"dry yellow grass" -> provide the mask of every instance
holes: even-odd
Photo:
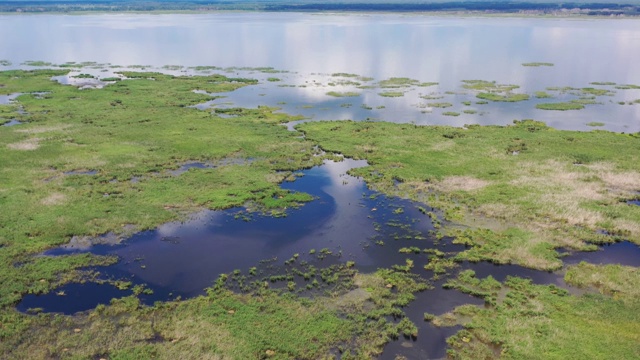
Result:
[[[42,140],[39,138],[31,138],[15,143],[7,144],[8,149],[23,151],[32,151],[38,149],[40,145],[39,142]]]
[[[64,203],[66,199],[66,195],[65,195],[61,193],[52,193],[41,201],[42,205],[48,206],[55,205],[59,205]]]
[[[465,191],[469,192],[481,189],[489,185],[490,182],[480,179],[475,178],[470,176],[449,176],[434,184],[434,189],[447,193],[459,191]]]

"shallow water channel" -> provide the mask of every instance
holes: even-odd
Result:
[[[201,295],[221,273],[229,273],[237,269],[245,273],[253,266],[260,268],[258,277],[285,271],[284,261],[296,254],[319,268],[337,262],[355,261],[357,270],[364,272],[403,263],[408,257],[416,262],[414,272],[430,279],[432,274],[422,268],[428,261],[428,254],[401,254],[398,250],[403,247],[435,248],[451,255],[463,250],[464,246],[451,244],[450,239],[435,240],[428,232],[434,228],[430,217],[419,211],[418,206],[434,211],[426,205],[382,195],[368,189],[362,180],[346,174],[350,168],[366,166],[366,162],[347,159],[341,162],[326,161],[324,165],[303,171],[304,175],[292,182],[284,182],[282,188],[310,193],[317,198],[298,209],[288,209],[286,217],[279,218],[249,213],[243,207],[221,211],[203,211],[193,215],[186,221],[163,224],[156,229],[137,233],[117,245],[95,245],[90,247],[68,246],[49,251],[43,256],[56,256],[82,252],[117,256],[121,260],[115,265],[97,269],[103,278],[130,280],[134,284],[145,284],[154,293],[139,295],[144,303]],[[397,354],[410,358],[443,358],[446,354],[446,339],[460,328],[437,328],[423,321],[424,312],[441,314],[463,304],[483,304],[482,300],[456,291],[443,289],[444,278],[433,284],[434,289],[417,294],[417,299],[405,309],[408,316],[419,328],[419,337],[414,340],[402,338],[388,344],[381,359],[393,359]],[[108,304],[110,299],[130,295],[132,290],[119,290],[114,286],[89,282],[84,284],[69,284],[49,294],[26,296],[17,308],[23,312],[37,307],[47,312],[73,313],[94,308],[97,304]],[[566,288],[562,274],[531,270],[514,265],[499,266],[482,262],[460,264],[460,269],[473,269],[479,277],[492,276],[501,281],[510,275],[529,278],[537,284],[554,284]],[[569,254],[564,260],[568,263],[575,263],[583,260],[596,263],[621,263],[640,266],[640,248],[628,241],[604,247],[597,252]],[[332,254],[323,260],[311,254],[310,249],[320,251],[326,247]],[[271,266],[259,266],[268,259]]]

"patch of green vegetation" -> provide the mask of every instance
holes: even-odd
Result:
[[[617,89],[625,90],[636,89],[640,89],[640,85],[626,84],[622,85],[618,85],[614,87]]]
[[[513,89],[514,90],[520,87],[516,85],[498,84],[494,81],[476,80],[463,80],[463,88],[480,92],[476,96],[481,99],[486,100],[502,102],[514,102],[529,100],[529,95],[512,93]]]
[[[356,92],[341,92],[331,91],[326,93],[327,95],[335,97],[355,97],[360,96],[360,93]]]
[[[359,77],[359,75],[350,73],[334,73],[330,75],[334,77]]]
[[[106,78],[101,78],[100,80],[105,82],[116,81],[121,81],[122,79],[118,77],[104,77]]]
[[[580,90],[580,89],[567,86],[563,87],[549,87],[545,90],[551,91],[555,91],[559,92],[564,93],[571,91],[576,91]]]
[[[580,110],[584,109],[584,105],[578,102],[561,102],[559,103],[544,103],[536,104],[536,109],[547,110],[566,111],[571,110]]]
[[[590,122],[586,123],[587,126],[596,127],[600,127],[605,126],[605,123],[599,122]]]
[[[215,66],[193,66],[195,67],[190,67],[188,68],[197,71],[207,71],[218,70],[222,70],[222,68]]]
[[[506,84],[499,84],[494,81],[478,80],[463,80],[463,88],[471,90],[481,91],[488,92],[509,92],[518,88],[518,85]]]
[[[446,111],[448,112],[443,112],[442,115],[447,116],[459,116],[460,114],[461,113],[450,111]]]
[[[583,262],[576,265],[569,266],[564,278],[567,283],[582,288],[595,288],[603,294],[611,296],[615,299],[619,299],[625,301],[636,300],[640,298],[640,269],[635,267],[614,264],[608,265],[596,265]]]
[[[503,93],[505,94],[482,92],[476,95],[480,99],[500,102],[514,102],[525,101],[529,99],[529,95],[527,94]]]
[[[161,68],[165,70],[176,71],[183,69],[184,67],[180,65],[165,65]]]
[[[267,77],[267,81],[272,82],[278,82],[282,80],[279,78],[273,77],[269,77],[268,79]]]
[[[545,62],[530,62],[528,63],[523,63],[522,66],[531,67],[540,67],[544,66],[547,67],[551,67],[555,65],[553,63]]]
[[[0,60],[0,66],[11,66],[12,64],[12,62],[8,60]]]
[[[420,98],[427,100],[434,100],[441,99],[445,96],[443,96],[439,94],[429,94],[427,95],[421,95]]]
[[[431,103],[427,103],[427,104],[429,107],[440,108],[445,108],[452,107],[453,105],[453,104],[446,102],[435,102]]]
[[[533,285],[530,280],[510,277],[502,284],[491,278],[477,279],[472,271],[465,271],[455,280],[449,282],[448,286],[485,298],[488,306],[481,307],[466,305],[455,308],[453,312],[426,318],[437,326],[463,325],[463,329],[447,340],[449,345],[448,356],[454,359],[504,358],[523,359],[556,359],[579,358],[599,359],[618,358],[636,358],[640,353],[638,346],[640,339],[640,315],[637,310],[640,303],[636,297],[624,302],[601,295],[570,296],[568,292],[553,285]]]
[[[615,92],[610,90],[605,89],[589,88],[582,88],[581,91],[584,95],[603,96],[612,96],[616,93]]]
[[[73,78],[88,79],[95,79],[96,77],[90,74],[82,73],[77,75],[72,76]]]
[[[474,114],[479,113],[477,112],[479,111],[470,109],[466,109],[462,111],[464,112],[462,113],[469,114]]]
[[[540,91],[536,91],[535,93],[535,97],[538,98],[552,98],[553,96],[553,95],[546,93],[548,92]]]
[[[378,85],[381,88],[402,88],[414,86],[427,87],[439,84],[435,82],[425,82],[423,83],[417,80],[404,77],[394,77],[392,78],[386,79],[379,82]]]
[[[556,269],[562,264],[553,248],[594,249],[584,241],[599,243],[625,238],[640,244],[640,208],[626,206],[618,200],[619,195],[630,198],[640,185],[640,172],[637,167],[640,159],[636,134],[619,134],[603,131],[592,132],[560,131],[549,128],[543,123],[525,119],[509,126],[490,126],[468,125],[464,128],[441,126],[414,127],[406,124],[339,122],[310,122],[298,126],[310,140],[317,142],[324,150],[343,154],[348,157],[368,160],[371,166],[351,170],[352,175],[362,176],[373,189],[389,194],[412,198],[443,210],[448,218],[478,228],[469,233],[454,234],[463,244],[465,235],[471,248],[461,255],[468,259],[487,260],[503,263],[514,263],[538,269]],[[598,234],[602,228],[612,235]]]
[[[52,63],[43,61],[26,61],[21,64],[21,65],[37,67],[48,67],[53,65]]]
[[[614,82],[592,82],[589,84],[593,85],[608,86],[613,86],[617,84]]]
[[[386,97],[400,97],[404,96],[404,92],[392,91],[386,91],[388,92],[384,92],[378,93],[379,96]]]
[[[570,102],[573,103],[585,105],[589,105],[598,104],[598,103],[595,99],[595,97],[585,96],[587,97],[582,97],[578,99],[571,100]]]

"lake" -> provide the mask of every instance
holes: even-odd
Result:
[[[640,89],[622,90],[592,82],[640,85],[640,69],[636,64],[640,54],[640,28],[638,20],[498,18],[468,18],[386,14],[214,13],[210,14],[147,15],[141,14],[0,16],[0,58],[13,63],[0,68],[14,68],[26,61],[35,60],[57,64],[86,61],[124,66],[143,65],[157,68],[176,64],[175,73],[187,72],[181,67],[210,66],[228,68],[223,72],[265,78],[276,76],[280,82],[264,82],[259,86],[245,88],[218,102],[242,106],[270,105],[313,119],[380,120],[421,124],[509,124],[513,119],[534,118],[557,128],[587,130],[598,128],[622,132],[640,131],[640,93]],[[424,88],[405,88],[401,97],[381,97],[379,89],[359,89],[360,96],[353,98],[337,98],[326,95],[331,90],[353,90],[331,81],[332,73],[350,73],[381,80],[393,77],[403,77],[439,84]],[[587,100],[594,103],[579,111],[552,111],[536,109],[535,105],[551,99],[538,99],[532,94],[552,88],[581,88],[593,86],[613,90],[606,95]],[[475,93],[462,90],[462,80],[479,79],[520,86],[516,91],[531,94],[533,99],[526,102],[459,105],[476,99]],[[557,90],[550,92],[555,101],[585,100],[583,94]],[[432,108],[424,97],[454,104],[450,109]],[[271,67],[287,73],[266,74],[239,68]],[[522,66],[532,62],[546,62],[554,66]],[[443,112],[456,112],[458,116],[442,116]]]

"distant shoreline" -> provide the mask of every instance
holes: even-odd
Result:
[[[499,2],[457,1],[445,2],[411,3],[394,2],[384,3],[300,3],[295,4],[274,2],[249,3],[239,2],[155,2],[122,1],[0,1],[0,14],[26,14],[49,13],[79,14],[86,13],[180,13],[240,12],[292,12],[315,13],[385,13],[435,15],[519,17],[584,18],[640,18],[640,4],[573,3],[543,2]]]

